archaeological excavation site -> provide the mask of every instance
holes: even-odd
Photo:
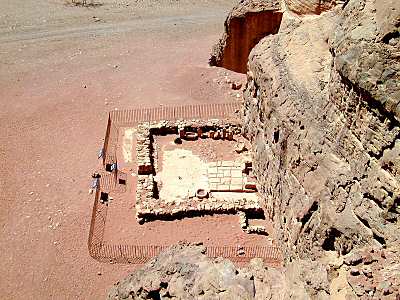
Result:
[[[0,299],[166,300],[250,300],[313,299],[354,300],[400,300],[400,0],[0,0],[0,160],[3,166],[0,170]]]
[[[179,227],[174,240],[160,229],[157,237],[144,235],[144,239],[135,239],[132,245],[146,245],[144,249],[134,253],[129,259],[147,260],[156,255],[160,255],[110,291],[109,299],[122,299],[127,293],[141,299],[177,298],[182,299],[329,299],[400,299],[400,229],[399,225],[400,181],[400,116],[399,3],[395,1],[379,1],[245,0],[237,4],[228,15],[224,24],[225,32],[213,48],[209,61],[210,66],[227,69],[247,76],[243,100],[221,105],[167,107],[145,111],[111,113],[102,159],[105,165],[115,165],[114,171],[104,176],[115,176],[114,186],[103,186],[102,177],[96,183],[104,201],[110,211],[117,201],[130,201],[132,208],[129,217],[138,229],[155,222],[164,222]],[[175,281],[182,275],[180,267],[190,269],[191,278],[183,279],[184,288],[177,291]],[[102,258],[104,244],[92,242],[92,256]],[[204,235],[203,229],[215,217],[219,226],[211,225],[210,237]],[[233,272],[228,282],[222,283],[220,272]],[[120,259],[126,248],[117,249],[114,258],[110,253],[109,259]],[[217,287],[199,282],[215,279]],[[181,266],[168,274],[169,264]],[[126,195],[120,198],[121,181]],[[167,244],[147,243],[154,239]],[[157,275],[147,275],[157,269]]]
[[[95,198],[89,241],[89,251],[94,258],[105,261],[139,264],[146,262],[168,246],[181,242],[205,244],[206,253],[211,257],[226,257],[239,264],[243,264],[256,257],[264,258],[266,263],[279,266],[282,262],[281,252],[269,235],[272,228],[264,210],[254,174],[249,141],[243,137],[238,103],[180,106],[110,112],[104,146],[99,154],[100,168],[93,176],[93,187]],[[126,236],[115,227],[125,226]]]

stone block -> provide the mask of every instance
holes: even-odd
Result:
[[[235,178],[242,178],[243,176],[243,174],[241,170],[239,170],[233,169],[235,170],[231,170],[231,176]]]
[[[207,176],[209,178],[217,178],[217,174],[215,173],[208,173]]]
[[[243,181],[243,178],[231,178],[231,183],[234,184],[238,184],[242,185]]]
[[[215,190],[213,191],[218,190],[218,184],[216,183],[210,183],[210,190]]]
[[[221,178],[221,184],[226,185],[230,185],[231,183],[231,179],[229,176],[228,178],[224,177],[225,178]]]
[[[209,168],[208,169],[208,173],[215,173],[216,175],[217,171],[217,167],[211,167]]]
[[[209,183],[218,183],[218,185],[221,181],[220,178],[211,178],[210,176],[209,181]]]
[[[239,191],[243,190],[243,185],[241,184],[231,184],[230,186],[230,190],[234,191],[235,190],[241,190]]]
[[[231,177],[231,171],[229,170],[224,170],[223,175],[224,173],[224,177]]]
[[[220,184],[218,187],[218,190],[225,191],[225,190],[229,190],[229,185],[224,184]]]
[[[153,171],[153,166],[151,165],[139,165],[138,168],[138,174],[141,175],[148,175],[152,173]]]

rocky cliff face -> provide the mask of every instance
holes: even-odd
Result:
[[[400,48],[399,37],[400,15],[400,2],[392,0],[377,1],[367,0],[340,1],[337,6],[335,1],[287,0],[281,2],[280,9],[283,13],[278,32],[269,34],[258,43],[250,53],[248,64],[248,83],[245,91],[244,116],[244,134],[252,141],[256,173],[269,215],[274,221],[277,236],[289,262],[294,260],[301,264],[310,259],[322,262],[329,253],[344,255],[361,248],[373,252],[377,249],[398,247],[400,240],[400,121]],[[382,296],[383,292],[366,288],[357,290],[356,296]],[[391,284],[399,286],[399,278],[391,279]],[[399,269],[399,258],[392,263]],[[383,258],[382,266],[388,266]]]
[[[119,283],[117,283],[109,293],[108,299],[166,299],[170,298],[181,299],[234,299],[238,296],[242,299],[249,299],[253,298],[255,294],[254,281],[248,274],[239,272],[230,261],[226,260],[212,261],[204,255],[206,249],[202,246],[188,245],[178,245],[170,248],[151,261],[142,268]]]
[[[245,94],[245,133],[253,142],[256,170],[270,215],[274,219],[277,232],[288,257],[316,257],[324,251],[333,250],[345,255],[355,247],[364,245],[387,246],[399,243],[400,159],[399,95],[400,89],[399,75],[400,71],[398,39],[399,21],[399,3],[387,1],[386,9],[372,1],[349,1],[343,6],[317,17],[299,19],[285,12],[279,33],[265,38],[253,50],[249,58],[248,85]],[[382,18],[378,15],[389,15],[390,11],[391,18]]]
[[[222,37],[219,41],[213,48],[209,63],[213,66],[223,67],[241,73],[246,73],[247,69],[247,63],[249,54],[253,47],[264,37],[270,34],[274,34],[278,32],[282,17],[281,7],[278,0],[265,1],[259,0],[244,0],[232,9],[225,22],[225,31]]]
[[[205,254],[205,248],[200,245],[179,244],[170,248],[134,273],[115,285],[110,291],[108,296],[108,300],[137,299],[224,299],[234,300],[245,299],[307,299],[310,287],[314,287],[311,294],[320,297],[326,296],[329,288],[326,276],[320,276],[322,266],[312,262],[302,265],[289,264],[287,268],[278,269],[265,267],[261,259],[253,259],[246,268],[238,269],[229,260],[208,258]],[[307,286],[304,282],[304,277],[313,284]]]
[[[173,248],[115,287],[110,294],[109,299],[143,298],[224,299],[351,299],[358,297],[365,299],[397,299],[400,295],[400,106],[400,2],[396,0],[358,0],[338,1],[286,0],[279,2],[271,0],[246,0],[239,3],[228,17],[225,26],[226,32],[213,51],[211,59],[212,64],[243,72],[243,60],[247,60],[247,53],[251,50],[247,67],[248,82],[244,94],[244,134],[253,142],[253,163],[266,210],[274,222],[276,236],[285,254],[286,266],[280,270],[264,268],[260,262],[253,261],[247,269],[237,270],[231,263],[222,260],[211,261],[202,255],[199,246]]]
[[[300,15],[319,14],[332,8],[335,6],[336,2],[341,2],[343,1],[327,0],[286,0],[282,2],[282,3],[286,6],[287,10],[295,13]]]

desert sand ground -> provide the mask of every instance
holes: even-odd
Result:
[[[132,271],[132,266],[99,263],[88,256],[87,241],[93,199],[88,193],[91,173],[97,166],[97,152],[101,148],[108,110],[164,105],[213,102],[225,102],[234,98],[228,84],[224,84],[225,71],[207,67],[208,53],[214,41],[219,37],[226,13],[235,1],[231,0],[187,0],[165,1],[102,0],[101,5],[89,8],[66,5],[64,0],[0,0],[0,126],[0,159],[2,167],[0,171],[0,299],[103,299],[109,286]]]

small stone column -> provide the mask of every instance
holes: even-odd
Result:
[[[181,127],[178,129],[179,135],[179,137],[182,139],[186,138],[185,137],[185,131],[183,127]]]
[[[222,131],[222,138],[224,141],[227,137],[227,132],[226,128],[223,128]]]
[[[227,139],[230,141],[234,140],[233,139],[233,132],[230,130],[228,130],[227,135]]]
[[[198,138],[202,138],[203,132],[202,128],[201,127],[197,128],[197,130]]]

